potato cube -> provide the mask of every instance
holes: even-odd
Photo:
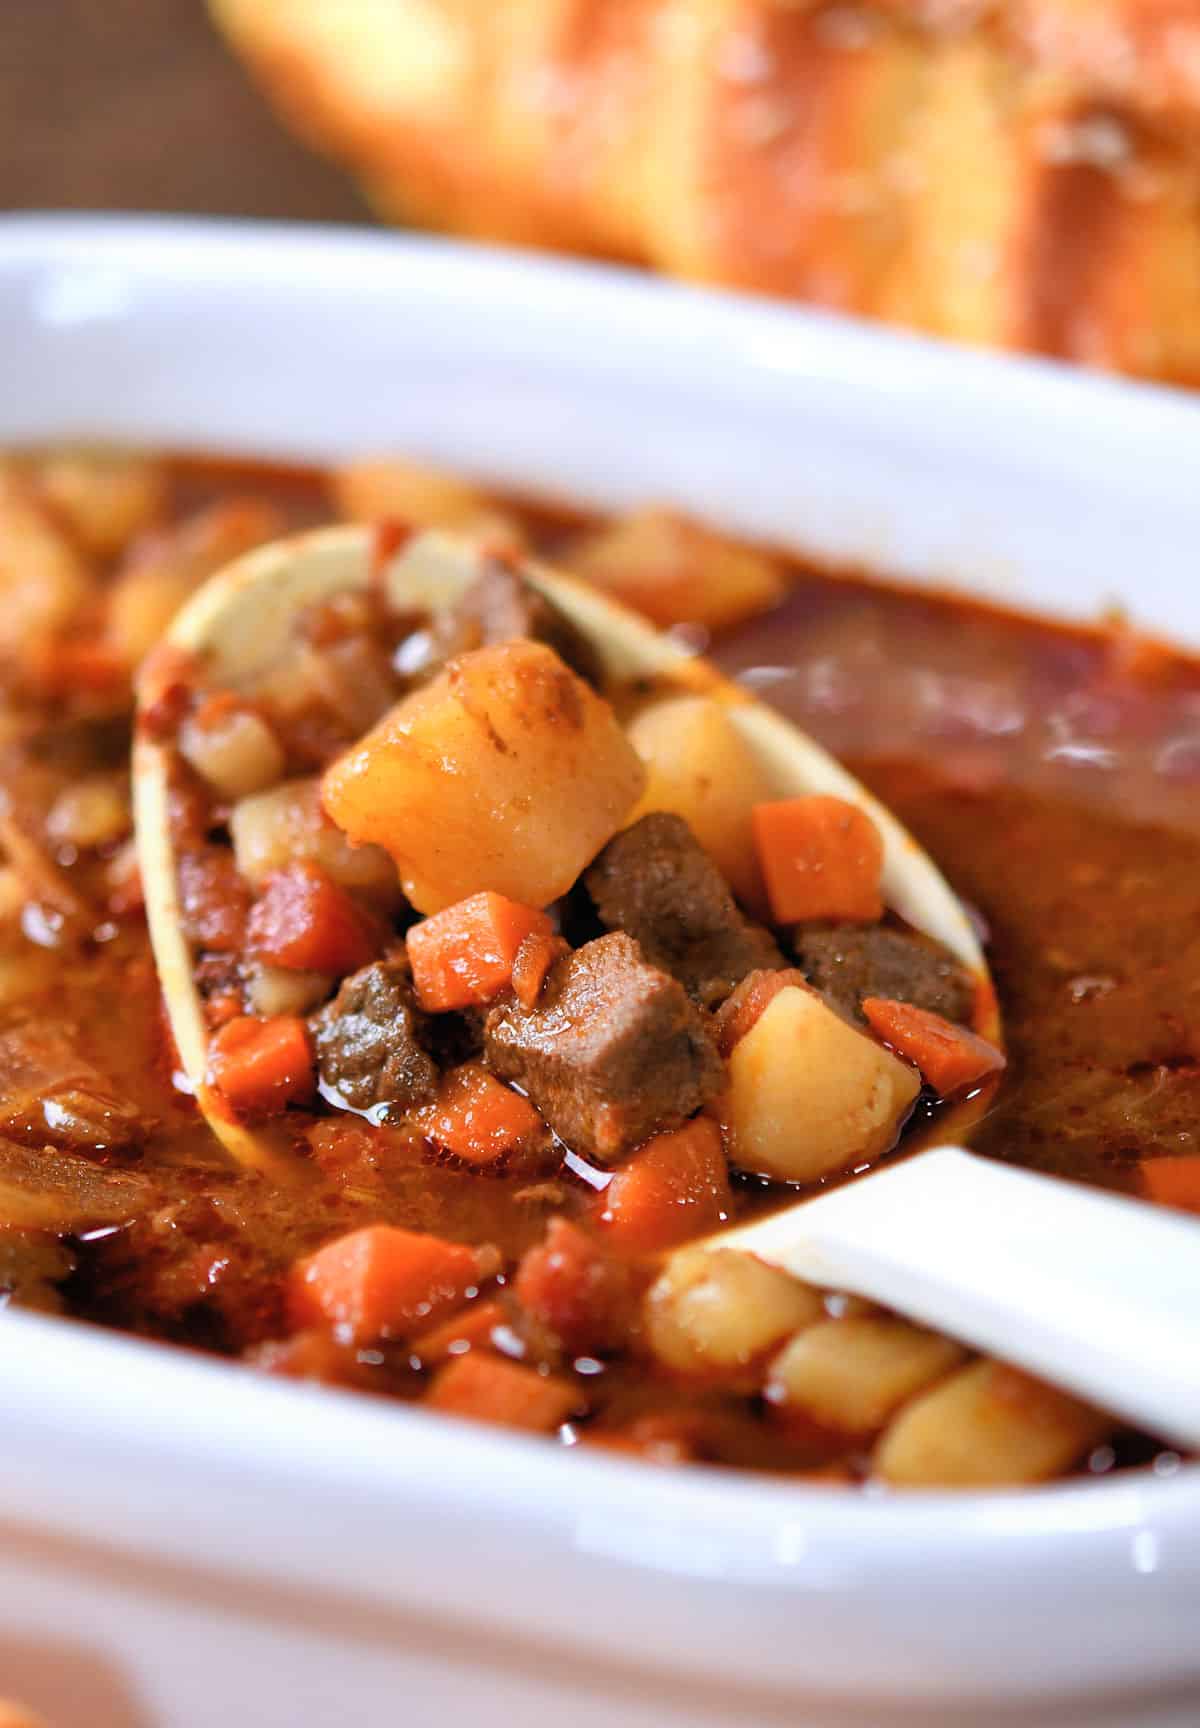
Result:
[[[693,1247],[675,1252],[646,1297],[645,1332],[654,1354],[668,1366],[682,1372],[705,1372],[745,1367],[785,1337],[817,1321],[824,1311],[820,1293],[797,1279],[743,1252]]]
[[[352,845],[321,809],[319,780],[306,777],[293,779],[238,800],[231,811],[230,828],[238,874],[255,887],[263,885],[268,877],[298,861],[316,864],[341,887],[358,890],[382,905],[390,905],[399,900],[399,885],[392,859],[379,847]]]
[[[628,736],[647,767],[647,787],[633,814],[633,820],[650,811],[670,811],[685,819],[740,901],[761,916],[768,911],[751,821],[752,807],[773,797],[773,790],[756,757],[731,721],[726,706],[710,698],[686,696],[662,700],[642,710],[629,725]]]
[[[651,507],[587,534],[568,552],[568,567],[663,628],[690,621],[710,630],[719,630],[778,603],[786,589],[779,563],[768,556],[668,510]]]
[[[0,657],[16,657],[65,627],[92,596],[91,574],[69,542],[21,489],[0,474]]]
[[[31,478],[39,493],[66,524],[86,554],[110,558],[157,519],[168,499],[168,477],[165,467],[153,459],[124,452],[63,450],[40,458],[31,464]]]
[[[845,1021],[815,992],[793,984],[777,993],[748,1033],[735,1044],[729,1058],[729,1084],[722,1110],[731,1161],[742,1169],[787,1180],[812,1181],[832,1172],[877,1157],[891,1147],[921,1088],[918,1073]]]
[[[914,1401],[894,1419],[876,1448],[874,1462],[877,1473],[888,1483],[918,1487],[988,1487],[1025,1484],[1045,1480],[1068,1468],[1115,1426],[1113,1418],[1011,1366],[987,1359],[972,1363]]]
[[[786,1411],[798,1413],[829,1428],[860,1435],[878,1430],[904,1401],[958,1365],[965,1354],[956,1343],[936,1333],[887,1315],[822,1320],[793,1339],[772,1363],[766,1387],[766,1400]]]
[[[477,650],[453,660],[439,677],[402,700],[369,735],[328,769],[323,784],[324,807],[353,842],[375,842],[392,853],[410,901],[429,914],[485,889],[539,908],[565,892],[625,818],[645,783],[641,763],[610,708],[546,646],[521,639]]]
[[[446,470],[402,457],[358,460],[334,470],[330,483],[334,506],[339,515],[354,521],[369,522],[392,518],[422,529],[445,529],[484,537],[519,551],[526,540],[519,522],[486,492]]]

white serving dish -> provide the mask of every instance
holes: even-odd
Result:
[[[1200,1715],[1200,1470],[985,1496],[858,1497],[703,1470],[660,1471],[303,1387],[60,1321],[11,1312],[0,1317],[5,1467],[0,1473],[0,1689],[89,1728],[305,1728],[388,1719],[671,1728],[771,1724],[1194,1724]],[[139,220],[11,217],[0,220],[0,443],[80,435],[304,458],[392,445],[502,481],[610,504],[655,497],[824,553],[1057,611],[1088,614],[1119,595],[1141,624],[1200,642],[1200,596],[1190,575],[1200,534],[1200,405],[1189,398],[955,350],[834,319],[655,283],[613,271],[367,233]]]

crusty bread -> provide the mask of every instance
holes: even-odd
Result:
[[[475,235],[645,262],[668,272],[877,316],[964,340],[1030,349],[1150,377],[1200,385],[1200,0],[584,0],[209,0],[217,19],[285,116],[314,143],[351,165],[383,214]]]

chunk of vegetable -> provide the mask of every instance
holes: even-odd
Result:
[[[271,1114],[291,1103],[309,1101],[315,1091],[315,1073],[309,1037],[304,1021],[295,1016],[279,1015],[265,1020],[244,1015],[229,1020],[214,1033],[209,1044],[208,1080],[236,1114],[251,1116]]]
[[[602,1353],[623,1344],[631,1303],[630,1269],[580,1226],[556,1215],[549,1221],[544,1241],[529,1249],[519,1262],[513,1289],[524,1311],[571,1354]]]
[[[878,830],[869,816],[855,805],[833,796],[814,795],[756,805],[752,815],[755,842],[773,918],[779,924],[819,920],[875,922],[882,916],[881,879],[884,847]]]
[[[568,945],[560,936],[534,929],[522,941],[513,960],[511,979],[512,990],[521,1006],[530,1012],[536,1009],[547,978],[553,966],[568,950]]]
[[[89,572],[72,545],[20,487],[0,473],[0,656],[11,659],[23,655],[67,624],[86,603],[92,588]]]
[[[787,1180],[811,1181],[842,1168],[876,1158],[892,1146],[920,1089],[916,1071],[846,1022],[814,992],[789,985],[774,996],[749,1032],[734,1045],[728,1061],[729,1084],[721,1109],[732,1161],[742,1169]]]
[[[870,997],[862,1001],[862,1013],[873,1030],[903,1057],[915,1064],[928,1084],[943,1098],[949,1098],[1002,1071],[1007,1064],[1003,1053],[989,1041],[931,1011],[903,1002]]]
[[[1148,1198],[1161,1204],[1200,1213],[1200,1155],[1193,1154],[1158,1157],[1142,1160],[1140,1173],[1143,1191]]]
[[[715,1229],[731,1215],[732,1196],[720,1132],[714,1122],[702,1116],[676,1130],[655,1135],[619,1166],[602,1194],[598,1220],[610,1240],[633,1253],[667,1248]]]
[[[383,905],[395,904],[401,896],[393,861],[378,847],[352,845],[323,811],[320,800],[320,782],[315,778],[298,778],[237,801],[231,813],[230,828],[238,872],[245,880],[258,887],[272,874],[299,860],[316,864],[341,886],[363,891]]]
[[[447,1364],[437,1373],[425,1401],[427,1405],[444,1413],[537,1432],[552,1432],[582,1408],[583,1401],[575,1387],[564,1379],[488,1354],[473,1350]]]
[[[755,1025],[766,1008],[783,989],[793,987],[803,990],[811,988],[802,972],[793,967],[776,971],[758,970],[746,977],[720,1006],[714,1015],[714,1029],[720,1053],[727,1057],[735,1046]]]
[[[416,1111],[414,1118],[424,1134],[457,1157],[473,1165],[487,1165],[535,1146],[548,1135],[541,1116],[527,1099],[498,1080],[479,1064],[469,1062],[445,1076],[435,1102]]]
[[[244,969],[246,996],[254,1014],[263,1017],[306,1014],[329,996],[335,979],[327,973],[291,970],[254,961]],[[211,998],[207,1005],[211,1012]]]
[[[654,1354],[670,1367],[686,1374],[744,1368],[789,1335],[819,1320],[824,1311],[821,1295],[803,1282],[743,1252],[697,1248],[677,1250],[647,1295],[645,1310],[645,1332]]]
[[[1115,1427],[1112,1417],[1008,1365],[984,1359],[963,1368],[909,1404],[886,1429],[873,1457],[876,1471],[886,1482],[913,1487],[986,1487],[1024,1484],[1045,1480],[1068,1468]]]
[[[687,620],[716,631],[778,603],[786,585],[778,563],[767,555],[737,543],[704,526],[661,508],[649,507],[586,535],[569,549],[567,566],[664,628]]]
[[[707,697],[679,696],[654,703],[637,714],[628,727],[628,736],[647,768],[647,786],[630,820],[652,811],[668,811],[682,816],[742,903],[760,915],[766,912],[766,898],[751,822],[753,807],[770,799],[772,788],[757,758],[736,729],[724,705]]]
[[[251,953],[269,965],[290,970],[346,975],[367,964],[379,950],[382,935],[379,925],[365,913],[346,890],[333,881],[323,870],[309,862],[297,862],[271,875],[248,917],[247,934]]]
[[[130,793],[127,773],[95,773],[69,783],[56,797],[46,817],[46,833],[53,841],[86,850],[114,844],[129,835],[131,824]]]
[[[213,699],[184,721],[178,738],[181,754],[222,798],[235,799],[257,792],[279,781],[285,769],[285,753],[268,721],[251,709]]]
[[[157,461],[130,453],[62,450],[34,460],[29,467],[30,479],[43,499],[66,525],[86,554],[111,558],[137,534],[150,527],[166,505],[168,482],[165,468]]]
[[[507,1314],[500,1301],[475,1300],[457,1313],[420,1334],[411,1341],[409,1358],[427,1370],[471,1351],[493,1349],[493,1334],[507,1325]]]
[[[959,1365],[965,1355],[961,1347],[943,1336],[892,1317],[880,1315],[822,1320],[792,1340],[771,1364],[764,1395],[770,1403],[787,1412],[795,1412],[822,1426],[855,1434],[874,1433],[909,1398]]]
[[[418,528],[476,529],[498,513],[497,507],[485,492],[447,470],[405,458],[387,457],[357,460],[334,469],[329,477],[335,510],[350,520],[366,522],[393,517]]]
[[[288,1288],[288,1311],[291,1324],[298,1330],[324,1322],[359,1344],[387,1337],[403,1337],[419,1325],[426,1325],[464,1302],[477,1283],[480,1268],[474,1249],[438,1237],[380,1224],[363,1227],[333,1240],[293,1267]]]
[[[486,888],[535,907],[562,895],[626,816],[643,787],[643,769],[609,706],[542,644],[515,640],[462,655],[438,677],[403,699],[367,737],[326,771],[322,791],[325,808],[353,842],[377,842],[393,854],[410,901],[428,914]]]
[[[485,890],[443,910],[411,928],[405,937],[418,1002],[427,1012],[442,1012],[490,1002],[511,984],[514,962],[523,940],[534,933],[550,938],[554,929],[546,913]]]

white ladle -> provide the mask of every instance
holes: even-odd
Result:
[[[751,1225],[714,1235],[707,1247],[744,1250],[811,1283],[861,1294],[1046,1379],[1185,1449],[1200,1450],[1200,1221],[1155,1205],[994,1162],[952,1146],[913,1155]]]

